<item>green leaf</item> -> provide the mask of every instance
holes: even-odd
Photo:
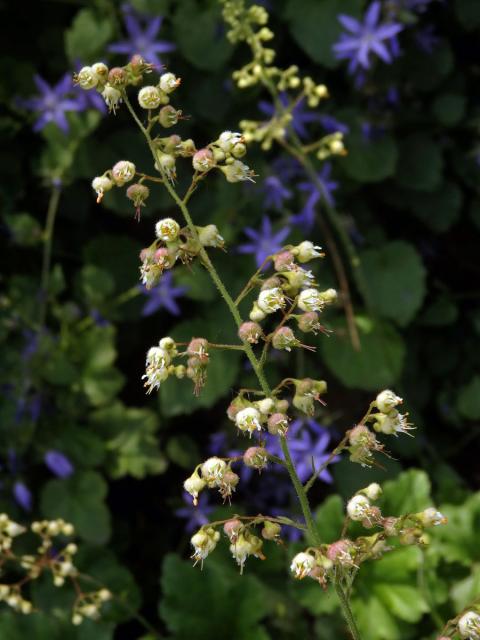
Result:
[[[465,96],[457,94],[444,94],[436,97],[432,106],[432,111],[437,120],[444,126],[453,126],[459,123],[462,119],[465,113],[466,105],[466,100]]]
[[[439,189],[431,193],[413,192],[409,198],[407,195],[406,202],[411,208],[415,216],[420,219],[423,223],[436,233],[444,233],[460,218],[463,201],[463,195],[461,189],[454,183],[445,181]]]
[[[449,43],[445,40],[441,39],[432,55],[419,55],[417,50],[413,48],[402,57],[400,63],[408,74],[410,84],[414,90],[423,93],[429,92],[438,87],[451,72],[454,67],[455,61],[453,53]]]
[[[405,353],[405,348],[402,338],[392,326],[386,322],[368,320],[362,316],[356,318],[361,344],[361,351],[355,351],[352,346],[347,331],[346,322],[342,319],[332,323],[335,333],[328,339],[323,339],[320,344],[325,363],[332,372],[345,386],[373,391],[383,387],[388,387],[398,380],[402,370]]]
[[[401,240],[381,244],[378,248],[366,250],[361,255],[362,268],[370,291],[369,299],[373,309],[381,316],[394,320],[401,326],[406,326],[414,317],[421,305],[426,293],[426,273],[421,258],[411,245]]]
[[[77,59],[92,63],[96,58],[102,54],[105,46],[113,34],[112,23],[107,17],[103,18],[97,13],[89,9],[83,9],[76,14],[71,27],[65,32],[65,48],[69,58],[72,63]]]
[[[333,46],[338,39],[342,30],[338,17],[341,12],[357,18],[360,17],[360,10],[359,3],[354,0],[304,0],[288,0],[285,11],[285,16],[293,37],[297,43],[309,56],[315,62],[330,68],[338,67],[339,61],[334,57]]]
[[[49,481],[42,490],[41,499],[41,507],[44,517],[51,519],[62,518],[73,524],[79,536],[85,540],[97,544],[104,544],[110,538],[110,514],[104,502],[107,491],[107,485],[100,475],[92,471],[77,472],[67,479],[57,479]]]
[[[385,516],[398,516],[409,513],[416,513],[432,505],[430,494],[431,487],[429,479],[426,473],[420,470],[413,469],[402,473],[395,479],[382,484],[383,492],[380,505]]]
[[[452,587],[450,595],[456,611],[461,611],[478,599],[478,595],[480,592],[480,565],[476,565],[472,567],[472,573],[462,580],[456,581]]]
[[[391,136],[385,135],[376,140],[366,140],[360,132],[355,132],[347,136],[346,143],[348,154],[341,161],[341,166],[349,176],[360,182],[371,183],[379,182],[391,176],[395,173],[397,162],[398,152],[396,143]]]
[[[16,213],[14,214],[6,215],[5,219],[13,240],[17,244],[23,246],[34,246],[40,243],[42,239],[42,230],[39,222],[28,213]]]
[[[193,66],[205,71],[214,71],[223,67],[233,50],[231,45],[226,38],[219,34],[219,25],[223,24],[219,3],[214,1],[202,2],[195,0],[184,0],[179,4],[174,17],[174,24],[176,40],[183,55]],[[192,30],[192,25],[196,26]]]
[[[440,510],[448,519],[448,523],[436,529],[432,542],[432,547],[445,562],[458,562],[468,567],[472,567],[472,562],[480,560],[480,550],[478,544],[478,528],[480,524],[480,493],[476,493],[460,505],[441,505]]]
[[[216,299],[217,291],[207,271],[198,264],[194,264],[187,268],[177,268],[175,271],[175,284],[178,286],[183,286],[187,288],[186,294],[191,299],[206,302]]]
[[[467,419],[476,420],[480,419],[480,376],[477,375],[472,378],[469,383],[460,390],[457,401],[457,408],[461,415]]]
[[[418,322],[426,326],[434,326],[439,327],[451,325],[458,319],[459,312],[458,307],[447,295],[439,295],[421,315]]]
[[[83,293],[88,303],[94,307],[102,303],[106,298],[112,294],[115,288],[115,284],[111,275],[105,270],[93,265],[85,265],[80,272],[80,284]]]
[[[415,133],[400,142],[400,154],[396,177],[399,184],[406,188],[422,191],[433,191],[440,186],[442,178],[443,162],[442,151],[438,144],[431,139],[427,134],[421,133]]]
[[[103,235],[98,235],[85,246],[84,253],[84,260],[99,267],[108,272],[115,282],[117,291],[124,291],[138,283],[139,254],[141,249],[141,243],[126,236],[114,236],[105,234]]]
[[[267,639],[268,637],[258,625],[259,621],[267,614],[268,610],[264,589],[259,581],[251,575],[242,576],[209,557],[206,561],[202,571],[173,555],[168,555],[164,561],[161,581],[164,597],[160,604],[160,613],[176,640],[209,640],[228,636],[236,640]]]
[[[338,539],[343,525],[345,514],[344,504],[340,496],[334,495],[327,498],[317,510],[315,515],[315,519],[321,536],[322,542],[329,543],[333,542]]]

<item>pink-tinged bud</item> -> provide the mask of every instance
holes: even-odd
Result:
[[[117,186],[123,186],[127,182],[133,179],[135,175],[136,169],[135,165],[129,161],[122,160],[118,162],[113,166],[112,171],[112,176],[114,181]]]
[[[121,87],[125,85],[127,77],[126,73],[124,69],[120,67],[115,67],[109,70],[108,77],[108,81],[112,86],[117,87]]]
[[[243,457],[243,461],[246,466],[260,470],[264,469],[267,465],[268,461],[268,454],[266,450],[262,447],[249,447],[244,453]]]
[[[209,356],[208,353],[208,341],[203,338],[193,338],[190,342],[187,348],[187,353],[189,356],[193,356],[197,358],[202,362],[208,361]]]
[[[288,430],[288,423],[289,419],[285,414],[277,412],[271,415],[268,420],[267,425],[269,433],[273,435],[278,435],[284,437]]]
[[[163,148],[166,153],[173,153],[181,151],[182,140],[180,136],[176,134],[172,134],[172,135],[165,139],[164,140],[164,146]]]
[[[236,420],[235,419],[236,414],[240,411],[242,407],[239,406],[233,402],[228,406],[227,410],[227,414],[228,418],[232,421]]]
[[[395,517],[387,517],[382,520],[382,525],[387,536],[392,537],[397,536],[401,528],[401,522],[399,518]]]
[[[168,128],[173,126],[177,124],[182,114],[182,110],[176,110],[172,105],[166,105],[160,109],[159,116],[159,122],[163,127]]]
[[[312,311],[301,314],[297,319],[298,327],[302,332],[307,333],[313,332],[315,334],[322,329],[317,312]]]
[[[264,282],[261,288],[261,291],[278,288],[281,287],[282,283],[281,279],[275,276],[273,276],[264,281]]]
[[[240,479],[238,475],[230,468],[225,471],[222,477],[219,488],[220,493],[223,499],[227,499],[229,500],[237,485]]]
[[[193,156],[192,160],[193,168],[197,171],[201,172],[205,172],[211,169],[215,164],[214,156],[211,150],[207,148],[203,148],[196,152]]]
[[[263,331],[261,327],[258,323],[254,322],[243,322],[238,331],[238,335],[241,340],[248,343],[253,344],[257,344],[260,338],[263,337]]]
[[[226,521],[223,528],[225,533],[232,543],[234,543],[238,536],[239,532],[243,529],[243,525],[241,521],[237,519],[233,519]]]
[[[304,395],[311,394],[313,390],[314,386],[314,382],[313,380],[309,378],[304,378],[306,379],[299,380],[296,384],[296,392],[300,395]]]
[[[283,271],[287,269],[293,265],[295,259],[293,255],[290,251],[283,251],[275,256],[274,261],[274,267],[276,271]]]
[[[148,197],[150,192],[147,186],[139,183],[135,183],[127,188],[126,194],[128,199],[132,200],[133,203],[136,209],[135,217],[140,221],[140,207],[145,206],[145,202]]]
[[[382,515],[380,509],[375,506],[371,506],[367,514],[362,521],[362,526],[366,528],[371,528],[375,526],[380,522]]]
[[[143,248],[140,253],[139,256],[141,262],[143,262],[152,261],[154,257],[155,252],[152,248],[148,247],[149,248]]]
[[[276,408],[277,412],[285,414],[288,410],[289,407],[289,403],[287,399],[276,400]]]
[[[133,75],[138,76],[145,72],[149,72],[153,70],[153,65],[149,63],[139,54],[135,54],[129,61],[130,70],[132,71]]]
[[[274,349],[282,350],[291,351],[292,348],[300,344],[296,338],[291,328],[286,326],[284,326],[274,332],[272,339],[272,345]]]
[[[349,441],[352,446],[358,445],[367,446],[376,440],[375,435],[364,425],[358,425],[352,429],[349,434]]]
[[[347,567],[350,567],[354,565],[355,546],[350,540],[346,539],[334,542],[327,547],[327,558],[335,564]]]

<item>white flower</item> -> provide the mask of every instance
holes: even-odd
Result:
[[[376,421],[373,426],[376,431],[385,434],[398,436],[399,433],[404,433],[410,436],[409,432],[415,428],[407,421],[407,414],[401,414],[395,409],[393,409],[387,414],[382,413],[374,414]]]
[[[138,101],[140,106],[145,109],[156,109],[161,103],[161,95],[157,87],[153,86],[146,86],[141,88],[138,94]]]
[[[215,486],[220,483],[227,468],[226,462],[218,457],[211,457],[204,462],[201,467],[201,473],[203,478],[207,484],[211,487]]]
[[[192,557],[195,561],[195,565],[200,560],[203,564],[203,560],[215,549],[217,543],[220,538],[220,533],[212,528],[202,529],[192,536],[190,541],[195,550]]]
[[[159,340],[159,347],[164,350],[170,353],[168,354],[170,355],[177,355],[176,346],[176,344],[173,338],[167,336]]]
[[[193,504],[196,506],[198,502],[198,496],[201,491],[205,488],[206,484],[205,480],[200,477],[196,471],[188,478],[184,482],[183,486],[186,491],[192,496],[193,500]]]
[[[355,496],[348,502],[347,507],[347,511],[348,515],[352,520],[357,521],[362,521],[368,514],[369,510],[371,506],[370,502],[366,496],[360,494]]]
[[[168,94],[174,91],[178,87],[181,82],[182,81],[171,72],[167,72],[160,76],[159,84],[160,88],[164,93]]]
[[[271,413],[275,405],[273,400],[271,399],[273,398],[265,398],[261,400],[256,402],[255,401],[255,405],[262,414],[267,414]]]
[[[234,183],[242,181],[249,181],[254,182],[253,177],[254,173],[247,165],[243,163],[239,160],[235,160],[233,163],[220,167],[226,178],[228,182]]]
[[[382,493],[382,489],[380,485],[377,483],[371,483],[371,484],[367,486],[364,492],[368,499],[375,501],[380,497]]]
[[[243,409],[236,414],[235,419],[236,426],[242,431],[249,433],[250,437],[255,430],[261,431],[260,414],[258,410],[252,407],[248,407]]]
[[[243,573],[244,564],[249,555],[252,555],[256,557],[263,557],[261,552],[262,542],[257,536],[251,535],[246,536],[241,532],[234,543],[230,545],[230,550],[234,559],[240,567],[240,573]]]
[[[259,322],[265,319],[266,315],[259,307],[257,303],[258,302],[254,302],[252,309],[249,314],[249,319],[254,322]]]
[[[97,194],[97,202],[99,203],[103,197],[104,193],[112,189],[114,185],[113,181],[106,176],[98,176],[93,179],[91,185]]]
[[[229,131],[224,131],[219,137],[218,144],[223,151],[227,153],[232,151],[233,147],[238,143],[240,143],[243,141],[243,137],[241,133]]]
[[[108,75],[109,70],[107,66],[103,62],[99,62],[92,65],[92,70],[94,74],[95,74],[97,78],[97,82],[102,83],[102,85],[105,81]]]
[[[273,313],[283,308],[286,304],[285,297],[282,291],[278,286],[270,289],[266,289],[260,292],[257,301],[257,305],[260,310],[267,314]]]
[[[219,233],[217,226],[213,224],[210,224],[202,228],[197,228],[200,242],[203,246],[216,247],[222,248],[225,243],[224,239]]]
[[[120,91],[108,83],[107,83],[101,93],[110,111],[114,111],[112,112],[115,113],[117,107],[121,101],[122,95]]]
[[[114,181],[117,186],[123,186],[127,182],[131,181],[135,177],[136,167],[132,162],[123,160],[118,162],[113,166],[112,171],[112,176]]]
[[[78,73],[75,77],[76,82],[81,88],[86,90],[91,89],[97,86],[98,82],[98,77],[92,67],[88,66],[84,66]]]
[[[167,367],[170,363],[170,356],[165,350],[158,347],[153,347],[147,352],[146,365],[146,371],[142,378],[146,378],[144,385],[147,389],[147,393],[151,393],[153,389],[159,388],[161,383],[167,379],[169,375]]]
[[[321,311],[325,305],[325,302],[320,295],[319,290],[311,288],[305,290],[301,292],[298,298],[298,306],[301,310],[306,311]]]
[[[319,246],[315,246],[312,242],[308,241],[304,241],[301,243],[292,250],[292,252],[297,258],[300,263],[304,263],[318,257],[322,257],[325,255],[320,251],[323,249]]]
[[[174,219],[170,218],[166,218],[156,222],[155,229],[157,237],[165,242],[170,242],[174,241],[178,238],[180,231],[180,226]]]
[[[432,507],[431,507],[424,510],[420,515],[421,520],[425,526],[438,526],[444,524],[446,524],[447,520],[446,516]]]
[[[315,566],[315,558],[311,555],[307,553],[299,552],[293,559],[290,568],[291,572],[293,573],[295,578],[302,579],[306,577]]]
[[[383,391],[378,394],[375,401],[376,405],[380,412],[387,413],[403,402],[403,399],[395,394],[393,391],[387,389]]]
[[[458,624],[458,630],[462,639],[476,640],[480,640],[480,615],[473,611],[468,611],[459,619]]]

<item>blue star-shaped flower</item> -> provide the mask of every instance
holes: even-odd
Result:
[[[271,209],[281,210],[283,207],[284,200],[291,198],[292,192],[284,185],[279,177],[272,174],[265,179],[262,186],[264,194],[264,208]]]
[[[36,132],[41,130],[49,123],[53,123],[65,133],[69,131],[69,125],[65,114],[70,111],[82,111],[86,108],[84,100],[79,100],[78,95],[75,91],[71,75],[67,72],[55,86],[51,86],[39,75],[34,75],[34,82],[40,94],[28,99],[17,98],[16,103],[19,107],[35,112],[38,117],[32,129]]]
[[[165,309],[173,315],[178,316],[181,312],[176,299],[183,296],[188,288],[181,286],[176,287],[173,283],[173,273],[167,270],[162,276],[159,284],[151,289],[146,289],[143,285],[140,290],[148,299],[142,310],[142,316],[145,317],[151,315],[160,309]]]
[[[109,45],[108,49],[110,52],[124,54],[130,58],[139,53],[143,59],[159,68],[163,65],[158,54],[168,53],[172,51],[176,48],[174,44],[163,40],[157,40],[157,36],[162,25],[163,20],[163,16],[148,17],[135,12],[132,8],[127,5],[124,9],[124,23],[128,35],[128,39]]]
[[[273,233],[270,219],[266,216],[263,216],[261,231],[257,231],[247,226],[244,232],[252,242],[241,245],[237,249],[239,253],[246,254],[255,254],[257,266],[259,267],[267,257],[279,251],[290,232],[290,227],[285,227],[277,232]]]
[[[378,57],[386,63],[391,63],[393,58],[398,52],[397,34],[403,29],[403,25],[394,22],[380,23],[381,2],[377,1],[371,3],[366,12],[362,22],[348,15],[340,14],[338,18],[342,25],[349,33],[342,33],[338,42],[334,44],[333,48],[337,58],[349,60],[348,71],[353,74],[360,68],[368,70],[371,65],[371,54]]]
[[[186,506],[179,508],[174,512],[177,517],[182,518],[186,520],[186,532],[190,533],[191,532],[198,529],[209,522],[208,515],[213,511],[215,507],[209,504],[209,499],[208,490],[206,490],[199,494],[198,503],[196,507],[193,504],[191,495],[186,492],[183,493],[183,499]]]
[[[330,206],[334,206],[335,202],[332,192],[338,188],[338,182],[331,179],[331,164],[326,162],[317,176],[322,187],[321,191],[316,185],[309,181],[300,183],[297,187],[307,193],[307,199],[301,212],[290,217],[290,221],[294,224],[300,226],[308,231],[312,228],[315,222],[316,208],[318,203],[322,201],[326,202]]]

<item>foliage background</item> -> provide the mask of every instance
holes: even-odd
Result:
[[[165,384],[158,396],[145,397],[140,380],[145,350],[161,336],[205,335],[212,340],[228,339],[229,323],[204,272],[176,272],[176,285],[188,287],[179,321],[164,310],[142,319],[143,297],[136,293],[139,249],[150,241],[155,220],[176,213],[161,190],[153,193],[138,225],[133,221],[131,203],[114,192],[96,206],[89,182],[122,157],[148,168],[148,154],[124,111],[103,119],[95,110],[69,115],[70,132],[67,138],[53,125],[33,134],[31,114],[19,108],[14,97],[34,94],[34,72],[53,83],[79,61],[126,61],[105,51],[108,43],[122,39],[122,13],[119,4],[102,0],[92,2],[42,2],[17,10],[2,6],[2,74],[0,126],[7,146],[1,158],[2,265],[0,309],[1,369],[0,509],[23,522],[37,516],[70,518],[82,539],[81,569],[101,580],[123,598],[128,607],[112,606],[100,623],[71,628],[63,606],[71,597],[43,582],[35,586],[34,599],[44,613],[19,619],[4,609],[0,615],[0,636],[13,640],[24,637],[101,640],[144,637],[131,611],[140,610],[165,637],[201,639],[227,633],[236,639],[346,637],[333,594],[322,594],[314,584],[292,584],[288,575],[288,556],[283,549],[272,549],[265,563],[252,563],[241,579],[222,544],[201,573],[190,568],[186,523],[173,514],[182,504],[181,483],[189,469],[208,454],[208,435],[223,428],[231,433],[224,410],[236,387],[250,376],[236,356],[219,354],[212,362],[209,383],[198,401],[186,386]],[[328,409],[317,418],[334,429],[334,438],[355,422],[377,388],[391,386],[406,399],[417,430],[415,440],[395,440],[385,470],[366,471],[343,460],[333,467],[334,485],[316,488],[319,521],[327,532],[341,521],[342,501],[372,479],[386,481],[385,510],[414,509],[436,502],[450,517],[450,524],[435,536],[427,553],[405,548],[362,570],[354,605],[365,637],[374,640],[434,637],[436,621],[448,619],[480,591],[480,569],[475,530],[480,522],[478,443],[480,411],[478,249],[480,210],[477,155],[479,123],[480,6],[469,0],[434,2],[402,36],[403,55],[390,66],[378,66],[360,91],[330,51],[339,34],[338,11],[360,16],[365,5],[351,0],[287,0],[270,4],[280,63],[294,64],[328,86],[333,97],[325,110],[350,126],[346,141],[350,155],[334,162],[337,209],[362,261],[368,292],[353,291],[362,351],[354,352],[345,333],[342,309],[330,313],[326,323],[336,331],[332,338],[319,337],[316,357],[296,356],[296,370],[329,379]],[[245,117],[258,117],[257,90],[238,92],[228,78],[246,54],[226,44],[219,8],[214,0],[137,0],[131,4],[142,13],[166,16],[161,35],[178,46],[165,60],[182,81],[179,106],[192,117],[181,125],[182,136],[207,142]],[[193,210],[197,224],[216,222],[232,251],[214,259],[232,290],[239,290],[255,266],[252,256],[237,255],[233,248],[245,241],[244,226],[259,228],[265,211],[261,186],[275,156],[251,150],[248,163],[259,173],[258,188],[245,189],[212,179],[195,195]],[[52,179],[62,173],[60,209],[55,229],[47,331],[38,334],[39,278],[46,210]],[[68,479],[55,478],[44,464],[45,451],[55,449],[67,455],[76,469]],[[268,212],[277,230],[304,205],[304,196],[298,191],[283,211]],[[432,24],[438,39],[429,55],[415,45],[415,32]],[[30,488],[33,503],[26,513],[11,496],[19,482]],[[321,266],[321,281],[330,287],[335,281],[328,259]],[[289,364],[281,357],[270,367],[269,376],[281,376]],[[384,96],[392,85],[400,92],[399,103],[390,106]],[[370,140],[361,135],[365,121],[382,132]],[[323,244],[317,226],[310,237]],[[289,237],[301,240],[301,229]]]

